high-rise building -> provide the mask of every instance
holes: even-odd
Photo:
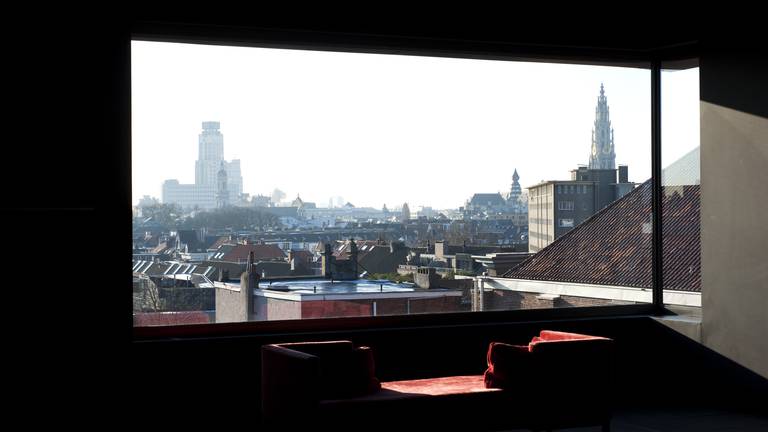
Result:
[[[164,181],[162,192],[162,199],[164,203],[174,203],[186,210],[197,209],[211,209],[230,204],[238,203],[242,194],[242,179],[239,158],[228,162],[224,160],[223,141],[223,135],[220,131],[220,122],[214,121],[206,121],[202,123],[202,131],[199,135],[198,144],[198,158],[195,164],[195,184],[180,184],[176,179]],[[226,197],[220,195],[220,176],[222,169],[224,173]]]
[[[224,160],[223,145],[223,135],[220,131],[220,123],[212,121],[202,122],[203,130],[199,135],[198,142],[198,159],[195,164],[195,185],[216,185],[218,172],[220,168],[220,164]]]
[[[628,181],[628,166],[621,165],[616,169],[615,160],[614,134],[610,124],[609,109],[602,83],[596,109],[596,115],[592,137],[591,153],[588,166],[580,166],[571,172],[571,180],[546,181],[529,188],[528,218],[529,232],[529,252],[537,252],[596,213],[632,190],[636,184]]]

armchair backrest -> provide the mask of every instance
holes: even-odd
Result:
[[[380,382],[376,379],[373,354],[369,347],[355,347],[351,341],[326,341],[274,344],[262,346],[262,412],[266,418],[274,418],[281,414],[314,409],[320,400],[352,397],[374,392],[380,388]]]
[[[489,367],[485,374],[486,386],[506,388],[525,388],[545,392],[556,389],[560,395],[588,395],[591,391],[604,392],[605,388],[610,386],[613,366],[613,340],[604,337],[544,330],[527,345],[513,345],[491,342],[487,356]]]
[[[565,399],[573,398],[575,402],[591,400],[592,402],[603,401],[610,397],[614,362],[613,355],[613,340],[609,338],[560,332],[542,331],[537,340],[532,341],[529,345],[532,361],[536,365],[537,383],[546,388],[558,388],[556,396]]]

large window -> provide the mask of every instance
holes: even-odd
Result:
[[[700,161],[699,96],[699,67],[689,67],[662,70],[661,78],[662,92],[662,180],[663,288],[663,300],[670,308],[695,313],[701,305],[700,211],[701,181]]]
[[[343,317],[639,304],[651,302],[651,175],[650,74],[649,69],[617,67],[203,45],[132,41],[134,322],[136,326]]]

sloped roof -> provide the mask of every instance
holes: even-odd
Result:
[[[168,241],[163,241],[165,242],[161,242],[155,247],[151,250],[151,253],[160,254],[166,254],[172,251],[173,249],[172,242]]]
[[[246,263],[240,263],[217,261],[203,261],[202,265],[209,266],[213,269],[207,276],[211,281],[218,281],[220,278],[222,269],[228,273],[229,280],[238,280],[244,271],[245,273]]]
[[[470,205],[477,206],[485,206],[489,205],[496,206],[504,206],[506,203],[500,193],[477,193],[472,196],[470,201]]]
[[[307,262],[311,261],[314,255],[310,251],[306,250],[294,250],[293,253],[295,259],[300,262]]]
[[[237,245],[235,244],[224,244],[219,246],[215,252],[211,256],[211,260],[224,260],[225,255],[229,254]]]
[[[378,244],[380,244],[380,242],[376,240],[354,240],[358,250],[358,259],[360,259],[371,250]],[[332,254],[339,259],[348,259],[351,248],[350,241],[337,242]]]
[[[250,244],[244,245],[240,244],[233,247],[219,259],[232,262],[247,261],[250,252],[254,251],[254,257],[256,261],[262,260],[281,259],[286,258],[284,253],[276,244]],[[227,247],[226,245],[221,247],[223,248]]]
[[[663,169],[662,174],[662,186],[667,187],[671,186],[690,185],[700,185],[700,147],[697,146],[682,157]]]
[[[503,275],[508,278],[650,288],[652,284],[651,263],[651,181],[649,180],[599,212],[508,272]],[[697,184],[665,188],[662,205],[663,255],[663,276],[665,289],[700,292],[701,287],[700,234],[700,188]]]
[[[216,250],[220,248],[221,246],[226,245],[235,245],[236,241],[230,239],[230,236],[221,236],[216,239],[214,243],[207,248],[210,249]]]

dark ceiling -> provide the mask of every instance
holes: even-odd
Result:
[[[695,51],[701,36],[690,22],[671,15],[650,19],[652,11],[601,12],[589,7],[551,13],[555,6],[540,6],[534,9],[499,12],[472,7],[472,12],[439,10],[432,14],[404,12],[391,9],[371,12],[318,10],[312,11],[301,9],[286,14],[258,13],[233,10],[191,10],[181,13],[177,10],[167,13],[154,10],[150,13],[138,12],[133,15],[132,31],[135,37],[200,42],[247,44],[254,41],[277,40],[301,44],[307,42],[330,46],[338,45],[407,48],[427,50],[473,51],[483,53],[507,53],[576,56],[625,59],[645,57],[654,52],[663,52],[680,57]]]

